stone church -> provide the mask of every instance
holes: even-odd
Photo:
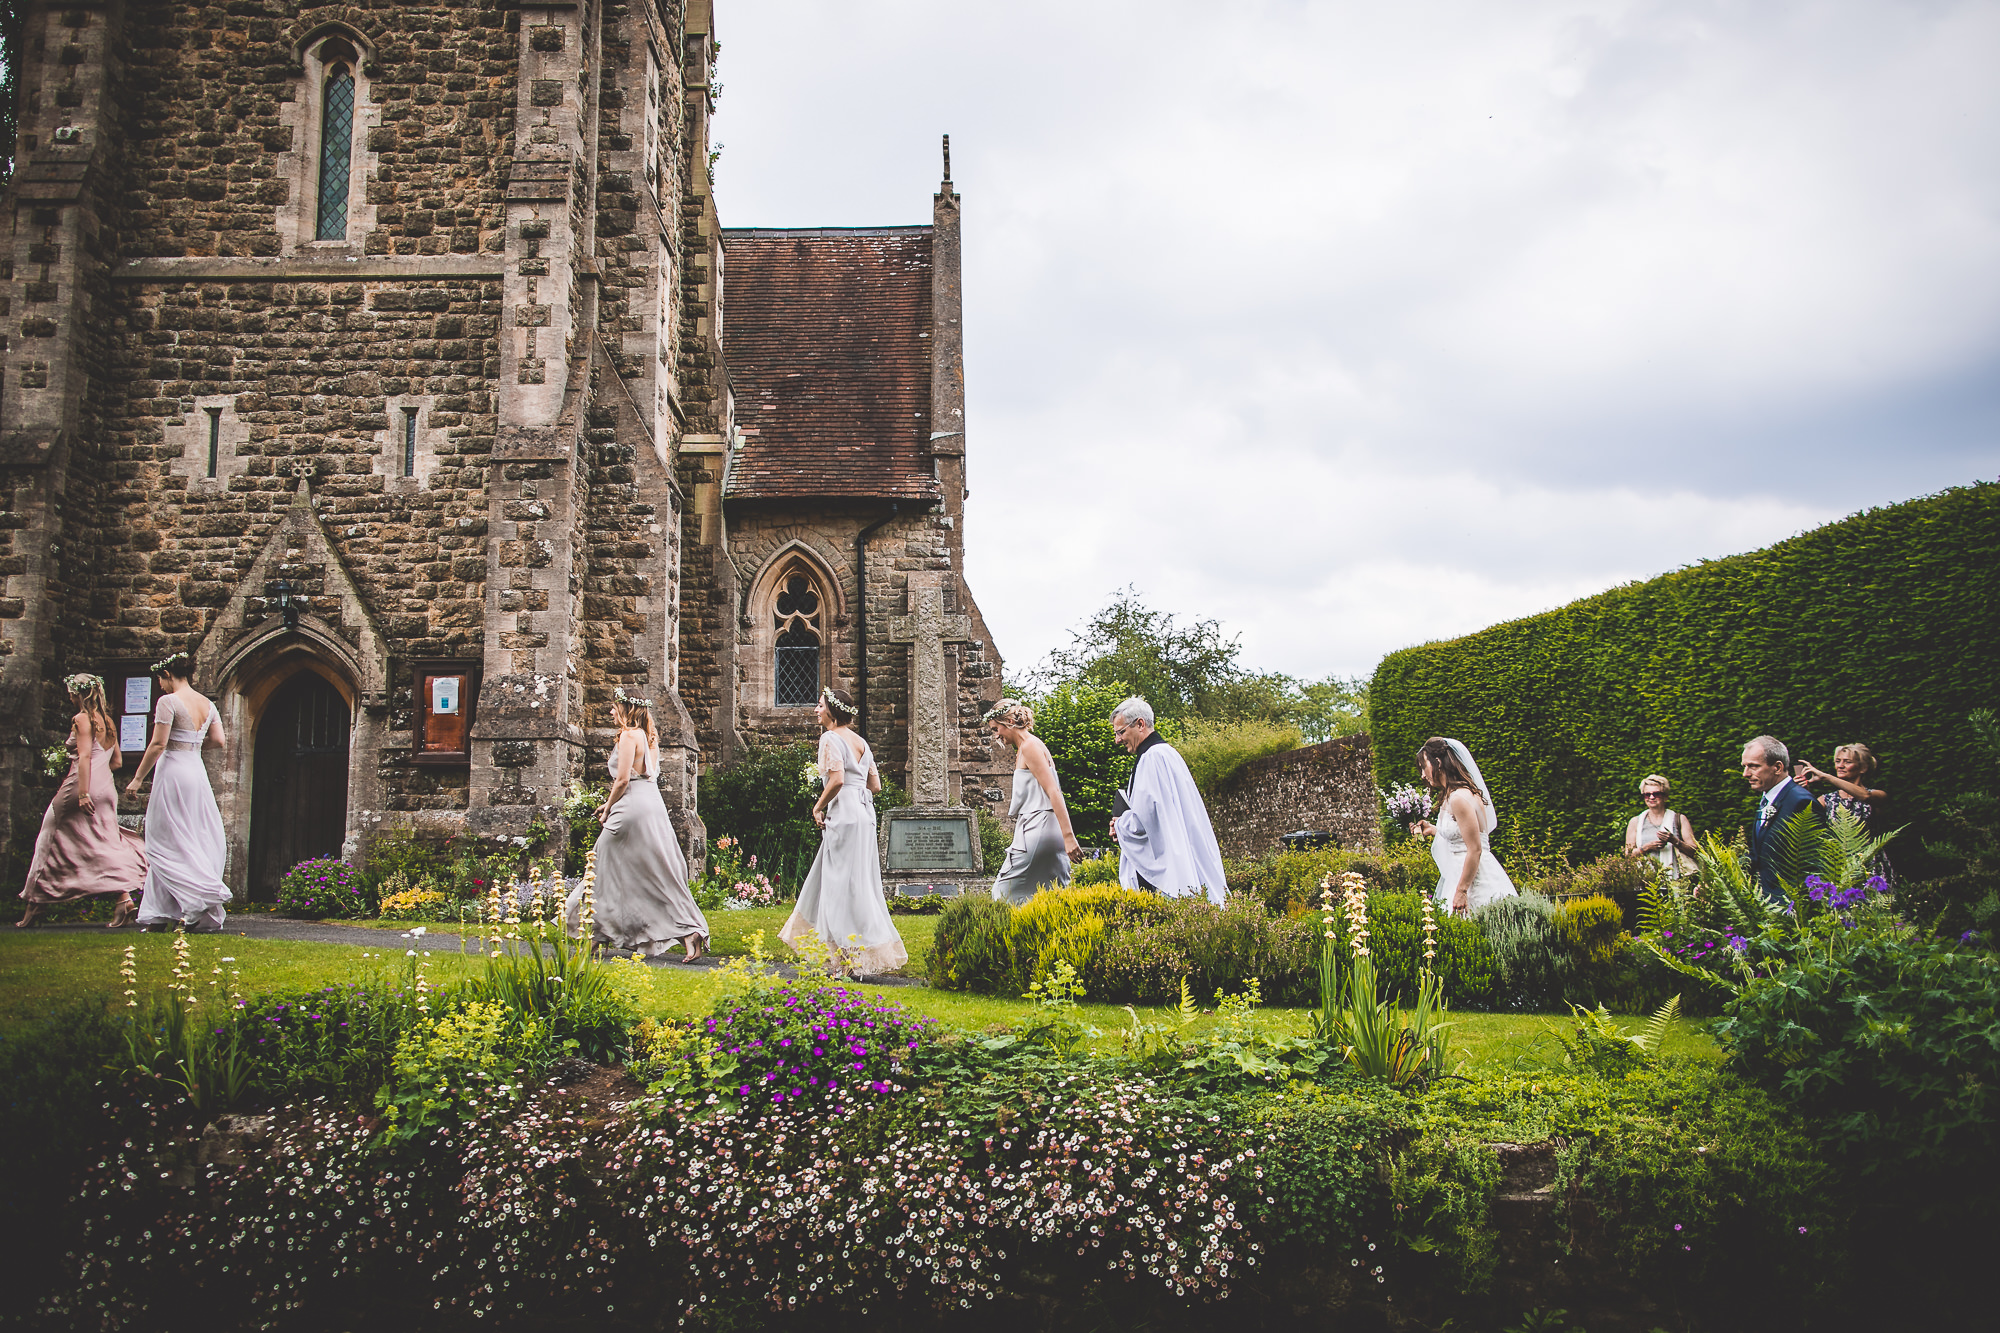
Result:
[[[19,134],[0,287],[0,799],[9,872],[18,878],[52,787],[41,754],[68,725],[60,679],[77,670],[104,675],[131,750],[143,746],[151,661],[185,648],[230,740],[210,761],[238,894],[265,899],[286,867],[310,855],[358,854],[384,830],[489,841],[558,837],[564,792],[603,777],[615,687],[658,700],[665,795],[692,853],[702,847],[696,776],[761,741],[813,736],[812,703],[829,684],[856,692],[885,774],[926,800],[1002,808],[1004,767],[977,722],[1000,688],[1001,660],[963,578],[967,457],[960,285],[960,202],[946,166],[929,225],[787,230],[723,227],[709,167],[715,25],[711,0],[353,0],[349,3],[27,0],[19,49]]]

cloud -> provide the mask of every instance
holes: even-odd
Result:
[[[2000,472],[2000,81],[1989,77],[2000,8],[1979,4],[1438,3],[1396,7],[1335,3],[830,6],[762,0],[722,8],[721,202],[728,225],[845,225],[925,220],[940,131],[950,130],[965,213],[970,473],[969,578],[1011,664],[1027,667],[1118,587],[1135,583],[1153,604],[1240,630],[1252,665],[1307,675],[1366,672],[1385,650],[1469,630],[1693,561],[1759,546],[1853,510]]]

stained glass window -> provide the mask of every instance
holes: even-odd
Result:
[[[317,240],[346,240],[355,99],[355,82],[352,72],[344,64],[329,67],[324,86],[319,171]]]
[[[775,703],[779,706],[810,706],[817,702],[820,690],[820,661],[821,639],[817,629],[821,600],[804,574],[792,574],[786,580],[775,607],[778,632],[775,643]]]

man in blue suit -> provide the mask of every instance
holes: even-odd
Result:
[[[1776,855],[1785,825],[1813,800],[1808,791],[1789,777],[1789,754],[1786,745],[1770,735],[1762,735],[1749,742],[1741,756],[1743,776],[1750,787],[1762,794],[1749,839],[1752,869],[1762,896],[1781,907],[1786,901],[1778,885]]]

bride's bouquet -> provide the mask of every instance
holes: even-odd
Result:
[[[824,784],[825,778],[816,761],[806,761],[801,771],[801,782],[806,791],[811,792],[817,791]]]
[[[1389,816],[1407,828],[1420,820],[1427,819],[1433,811],[1430,794],[1426,788],[1409,784],[1399,784],[1380,794]]]

